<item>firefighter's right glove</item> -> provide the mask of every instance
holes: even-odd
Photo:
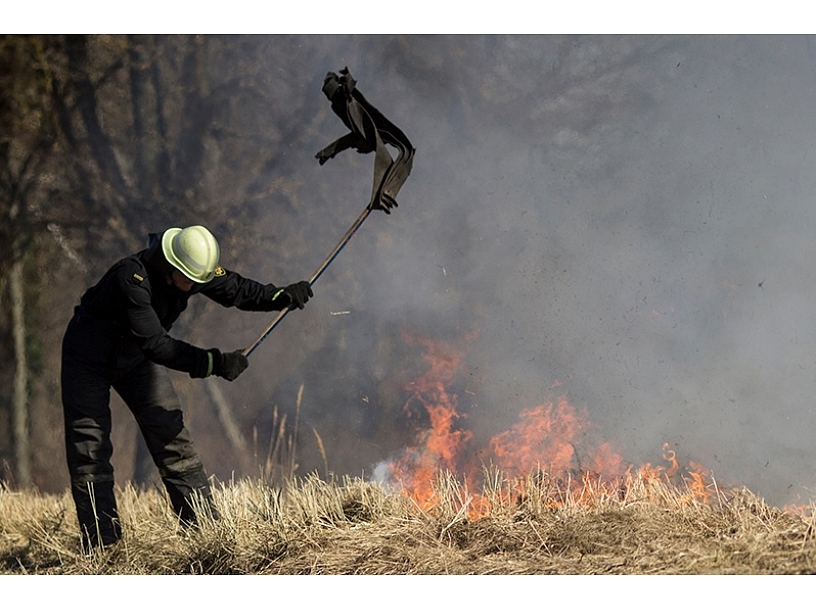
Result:
[[[213,363],[212,374],[231,381],[235,380],[249,365],[248,359],[240,349],[232,352],[222,353],[218,349],[214,349],[210,352],[213,358]]]
[[[286,307],[304,309],[305,305],[313,295],[313,291],[308,281],[302,281],[289,285],[279,290],[272,301],[280,301]]]

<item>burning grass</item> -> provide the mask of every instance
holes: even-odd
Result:
[[[746,489],[721,489],[701,464],[682,467],[668,444],[664,445],[663,466],[628,466],[610,443],[592,441],[590,419],[564,397],[522,411],[517,424],[491,438],[487,447],[473,452],[474,435],[461,425],[466,416],[457,410],[457,395],[448,389],[460,368],[460,352],[433,340],[412,339],[424,348],[429,372],[408,383],[405,413],[418,422],[414,444],[376,467],[377,482],[354,478],[324,480],[316,476],[295,477],[295,430],[287,437],[282,417],[261,478],[218,485],[214,491],[221,518],[194,529],[181,529],[161,490],[126,487],[117,490],[125,537],[117,546],[88,556],[79,553],[78,529],[69,492],[59,496],[14,492],[0,486],[0,574],[122,574],[412,575],[767,574],[816,574],[815,505],[790,511],[773,508]],[[315,434],[328,470],[319,435]]]
[[[509,479],[497,471],[485,472],[483,488],[475,496],[451,474],[439,473],[433,485],[434,501],[421,507],[407,495],[361,479],[323,480],[311,475],[276,488],[254,479],[218,486],[214,494],[223,518],[190,531],[180,529],[161,492],[124,487],[118,491],[126,538],[117,546],[87,557],[78,552],[78,535],[70,496],[14,492],[0,487],[0,574],[373,574],[799,574],[816,572],[815,520],[774,509],[745,489],[727,492],[718,489],[702,500],[690,486],[677,486],[664,479],[636,474],[609,486],[600,481],[555,481],[539,472],[522,479]]]

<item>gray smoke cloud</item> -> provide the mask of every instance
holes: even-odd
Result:
[[[699,461],[722,485],[743,484],[776,505],[811,499],[816,484],[813,399],[816,376],[816,276],[812,263],[815,212],[814,41],[813,37],[745,36],[492,36],[304,37],[297,70],[316,77],[315,113],[302,119],[315,134],[291,151],[293,171],[301,174],[316,202],[313,208],[280,219],[296,240],[307,234],[315,245],[314,261],[298,261],[293,274],[309,275],[368,201],[373,160],[348,151],[322,168],[298,164],[345,131],[318,90],[322,75],[348,65],[364,94],[409,135],[417,149],[414,170],[392,215],[374,214],[315,286],[316,298],[297,320],[287,320],[259,353],[255,386],[270,402],[283,402],[306,379],[304,419],[323,435],[334,469],[358,474],[399,449],[408,436],[394,416],[402,405],[374,404],[373,388],[403,375],[396,358],[403,328],[455,342],[473,331],[458,392],[468,427],[489,436],[514,424],[520,412],[562,392],[586,411],[605,437],[633,464],[660,462],[663,443],[669,443],[681,461]],[[305,338],[304,353],[280,350]],[[356,295],[349,301],[336,296],[341,285]]]

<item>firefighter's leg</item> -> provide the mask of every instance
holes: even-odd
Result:
[[[173,507],[183,522],[193,524],[197,522],[196,513],[202,510],[214,517],[218,516],[212,500],[212,494],[207,476],[200,458],[196,452],[190,435],[183,422],[183,416],[179,401],[166,369],[147,360],[121,382],[117,382],[114,387],[134,414],[152,457],[157,466]]]
[[[67,463],[70,475],[72,496],[75,502],[83,547],[87,549],[114,544],[122,535],[114,492],[114,474],[111,462],[112,448],[110,439],[111,425],[111,415],[109,405],[110,391],[103,372],[97,367],[64,354],[61,375]]]

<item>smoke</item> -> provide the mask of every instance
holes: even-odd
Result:
[[[460,343],[468,355],[457,387],[470,429],[491,436],[511,427],[521,412],[562,392],[584,409],[623,456],[634,464],[659,461],[666,441],[682,460],[699,461],[722,484],[743,484],[777,505],[809,499],[814,485],[813,392],[816,375],[815,274],[811,261],[814,226],[813,38],[807,37],[496,36],[304,37],[296,69],[306,75],[349,67],[367,98],[406,132],[417,149],[413,173],[401,192],[393,215],[373,214],[315,287],[316,299],[277,329],[272,346],[258,351],[264,378],[254,377],[257,402],[290,404],[299,383],[306,383],[301,421],[321,433],[334,472],[368,472],[411,438],[401,411],[400,386],[422,367],[416,348],[404,345],[402,330]],[[307,234],[315,249],[315,260],[299,261],[292,273],[307,277],[368,202],[373,159],[347,151],[323,167],[293,164],[316,203],[313,208],[280,219],[295,240]],[[323,117],[303,116],[304,126],[317,134],[291,151],[292,159],[312,159],[315,152],[345,131],[321,97]]]

